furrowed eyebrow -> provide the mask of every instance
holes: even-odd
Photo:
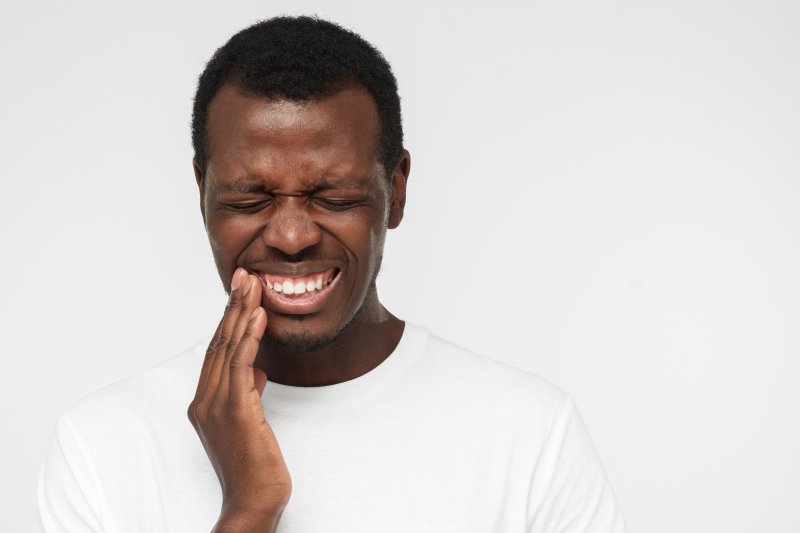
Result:
[[[230,183],[226,184],[222,187],[224,191],[230,191],[244,193],[262,193],[267,192],[263,185],[259,184],[251,183]]]
[[[313,187],[313,191],[316,192],[340,188],[340,184],[333,181],[324,181],[317,184]]]
[[[235,182],[233,183],[228,183],[222,186],[222,191],[229,192],[237,192],[246,194],[251,193],[257,193],[259,194],[270,193],[270,189],[259,183]],[[327,179],[311,185],[307,189],[309,194],[328,190],[347,189],[351,186],[335,179]]]
[[[367,176],[361,176],[356,180],[341,180],[335,177],[328,177],[324,178],[319,182],[314,184],[311,188],[314,192],[335,189],[360,189],[368,187],[369,179]]]

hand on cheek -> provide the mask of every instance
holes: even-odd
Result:
[[[266,311],[260,306],[262,288],[258,279],[239,268],[233,275],[230,298],[222,319],[208,348],[201,372],[195,397],[188,410],[188,415],[219,478],[223,493],[223,505],[219,523],[234,521],[258,524],[276,524],[291,494],[291,479],[275,437],[265,418],[261,398],[268,378],[263,371],[253,367],[267,323]]]

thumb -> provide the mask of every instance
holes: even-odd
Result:
[[[254,379],[255,387],[258,392],[260,397],[262,395],[266,385],[267,381],[267,377],[266,373],[262,370],[258,368],[253,368]]]

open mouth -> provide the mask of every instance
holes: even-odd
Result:
[[[275,312],[291,314],[302,314],[315,313],[323,308],[339,278],[340,271],[337,267],[299,276],[289,276],[281,274],[260,273],[263,291],[262,295],[266,308]]]
[[[332,268],[324,271],[314,273],[302,276],[289,276],[266,274],[261,275],[269,291],[273,291],[287,297],[291,296],[298,297],[324,291],[330,286],[339,273],[339,269]]]

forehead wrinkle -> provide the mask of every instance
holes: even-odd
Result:
[[[231,172],[232,181],[248,184],[257,183],[273,188],[279,188],[291,183],[299,190],[342,189],[362,188],[370,185],[377,164],[377,159],[370,168],[366,168],[356,160],[349,158],[344,159],[332,157],[323,152],[307,150],[275,151],[266,148],[262,150],[248,150],[239,153],[245,156],[235,160],[235,172]]]

